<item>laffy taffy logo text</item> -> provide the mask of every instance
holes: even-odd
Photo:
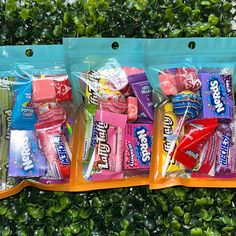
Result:
[[[99,160],[97,163],[97,168],[101,170],[104,169],[108,170],[109,168],[109,156],[111,152],[111,148],[109,144],[108,143],[108,134],[109,124],[102,122],[98,121],[100,122],[96,122],[96,136],[97,152],[99,159]]]

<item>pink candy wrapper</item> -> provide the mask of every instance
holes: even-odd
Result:
[[[151,124],[127,124],[126,126],[125,139],[125,149],[124,164],[124,169],[129,170],[136,169],[149,169],[150,167],[151,157],[152,141],[153,129],[153,125]]]
[[[95,127],[96,143],[94,152],[95,158],[93,166],[93,174],[97,173],[96,175],[92,176],[92,180],[96,180],[105,178],[105,179],[109,179],[112,174],[118,173],[122,173],[123,155],[124,145],[125,125],[127,121],[127,115],[119,114],[98,110],[97,109],[95,116]]]
[[[40,123],[39,123],[35,125],[36,131],[44,152],[45,156],[47,159],[51,176],[52,177],[59,179],[66,179],[70,177],[70,169],[71,153],[65,137],[62,132],[62,123],[55,123],[54,125],[45,123],[44,124]]]
[[[172,69],[166,70],[165,69],[163,73],[159,74],[160,85],[161,89],[165,95],[169,96],[170,95],[174,95],[185,90],[189,90],[194,92],[198,90],[201,86],[201,82],[199,78],[198,77],[196,70],[192,68],[178,68],[176,69]]]

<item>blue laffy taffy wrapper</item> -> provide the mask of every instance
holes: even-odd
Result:
[[[173,96],[171,101],[173,105],[173,112],[179,117],[186,115],[185,118],[186,119],[191,119],[195,118],[201,113],[202,109],[202,103],[200,95],[196,93],[186,90]]]
[[[28,82],[17,85],[16,86],[14,91],[14,95],[15,99],[14,104],[12,111],[12,117],[10,129],[26,130],[34,130],[34,124],[36,123],[37,119],[35,111],[32,104],[32,91],[31,93],[32,87],[32,81],[28,81]]]

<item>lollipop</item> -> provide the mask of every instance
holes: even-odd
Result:
[[[186,120],[196,118],[201,112],[202,108],[202,104],[201,97],[197,94],[188,90],[186,90],[182,92],[177,94],[172,98],[173,110],[176,115],[176,116],[181,117],[185,116],[185,118]]]
[[[166,174],[169,163],[171,159],[173,150],[174,150],[177,139],[181,131],[183,125],[186,120],[194,119],[195,118],[201,113],[202,107],[201,97],[198,94],[188,90],[186,90],[180,93],[179,93],[172,97],[173,111],[176,115],[176,116],[180,118],[177,125],[175,130],[174,131],[174,137],[171,141],[169,150],[162,169],[162,176],[164,177]]]

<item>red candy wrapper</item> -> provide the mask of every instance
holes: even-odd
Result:
[[[210,137],[210,138],[203,147],[198,162],[197,166],[194,171],[198,171],[198,172],[202,173],[212,176],[216,175],[215,174],[215,165],[217,156],[217,152],[219,145],[219,138],[217,134],[218,133],[214,133],[212,137]]]
[[[56,92],[56,99],[59,103],[60,102],[68,100],[71,100],[72,98],[72,88],[69,80],[67,75],[58,75],[53,78]]]
[[[181,140],[174,153],[174,159],[182,164],[186,167],[190,169],[193,169],[195,165],[197,160],[200,156],[200,153],[202,149],[204,144],[212,135],[216,128],[218,124],[218,120],[215,118],[210,118],[206,119],[203,119],[195,120],[187,124],[185,128],[185,134]]]
[[[50,170],[52,177],[59,179],[66,179],[70,177],[70,167],[71,153],[65,137],[62,132],[62,123],[55,123],[52,127],[51,124],[46,123],[42,124],[43,123],[39,123],[35,125],[35,127],[36,131],[41,144],[45,155],[47,159]]]

